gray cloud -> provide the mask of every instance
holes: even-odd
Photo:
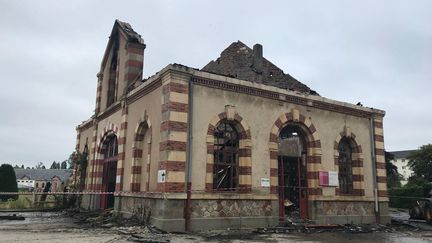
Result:
[[[54,160],[63,160],[72,152],[75,142],[75,126],[90,116],[95,106],[96,75],[114,20],[120,19],[131,23],[135,30],[142,35],[147,45],[144,60],[144,76],[150,76],[168,64],[174,62],[200,68],[210,60],[217,58],[220,52],[233,41],[240,40],[251,46],[256,43],[264,44],[264,56],[287,72],[328,98],[354,103],[361,101],[364,105],[386,110],[385,126],[386,146],[388,150],[412,149],[432,141],[432,116],[429,110],[432,72],[432,17],[429,13],[432,6],[431,1],[311,1],[303,2],[271,1],[264,4],[260,1],[157,1],[152,2],[134,1],[52,1],[0,1],[0,27],[2,31],[0,45],[0,115],[0,162],[17,162],[31,165],[41,161],[48,165]]]

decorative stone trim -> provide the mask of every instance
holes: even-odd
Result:
[[[193,76],[191,80],[195,84],[207,87],[219,89],[256,96],[280,101],[298,105],[307,106],[312,106],[318,109],[325,110],[360,117],[370,118],[373,113],[366,111],[331,103],[309,99],[304,97],[300,97],[296,96],[258,88],[232,83],[211,79]]]
[[[338,167],[339,159],[339,144],[341,140],[345,137],[349,139],[352,151],[352,164],[353,184],[353,188],[352,193],[346,194],[340,192],[339,185],[335,190],[335,194],[341,196],[365,196],[364,181],[364,174],[363,161],[364,159],[362,151],[362,147],[355,141],[356,135],[351,131],[350,127],[345,126],[342,132],[339,133],[334,142],[334,154],[335,170],[339,171]]]
[[[307,118],[296,109],[292,109],[292,111],[281,115],[274,123],[271,129],[269,136],[270,171],[270,188],[271,194],[278,194],[278,140],[281,130],[287,125],[292,124],[297,125],[303,131],[306,136],[307,150],[307,158],[306,156],[308,174],[315,175],[319,170],[321,162],[321,155],[322,155],[320,137],[316,128],[309,118]],[[308,188],[309,197],[322,195],[322,190],[318,184],[318,179],[314,178],[308,178]]]
[[[102,112],[97,116],[96,121],[100,121],[107,118],[118,111],[122,109],[121,103],[119,102],[115,103],[114,103],[109,107]]]
[[[128,43],[127,45],[126,52],[126,60],[124,64],[124,69],[125,71],[124,76],[124,80],[126,85],[125,89],[129,89],[124,93],[126,93],[134,87],[130,85],[134,83],[133,82],[138,80],[141,81],[142,79],[143,62],[144,56],[144,50],[146,46],[145,44],[132,43]]]
[[[115,131],[117,130],[105,130],[108,128],[116,128],[116,126],[112,124],[108,124],[104,129],[105,133],[101,136],[99,141],[97,144],[97,148],[95,152],[93,164],[93,168],[94,168],[92,172],[90,172],[90,179],[91,177],[93,182],[92,185],[91,190],[96,191],[100,191],[102,190],[102,186],[103,164],[104,154],[105,150],[104,143],[107,137],[111,135],[115,135],[118,139],[118,132]],[[117,166],[117,172],[119,168]],[[116,185],[116,191],[117,189],[117,183]],[[119,153],[120,155],[120,149],[119,151],[118,149]]]
[[[118,135],[119,130],[118,126],[110,122],[107,123],[107,124],[100,133],[100,138],[104,138],[108,132],[109,133],[111,134],[113,133],[118,137],[120,137],[116,135]],[[102,144],[100,143],[104,141],[101,139],[97,145],[98,149],[100,146]]]
[[[383,122],[383,117],[375,117],[373,121],[374,129],[374,140],[376,168],[376,172],[377,178],[376,178],[378,186],[378,200],[381,201],[388,201],[388,199],[386,179],[385,154],[384,149],[384,145]]]
[[[138,100],[144,96],[158,88],[162,85],[162,83],[160,79],[156,79],[152,81],[150,82],[152,83],[144,84],[145,86],[141,88],[140,87],[138,91],[132,93],[131,95],[127,97],[127,103],[128,105]],[[151,81],[146,81],[149,82]]]
[[[98,126],[96,122],[92,133],[91,146],[90,151],[89,158],[91,158],[89,162],[86,178],[85,185],[86,190],[92,190],[93,188],[94,179],[92,175],[96,168],[95,161],[96,157],[95,159],[97,148],[97,143],[96,145],[97,139],[97,130]]]
[[[252,164],[251,151],[252,147],[250,127],[243,118],[229,107],[227,107],[225,112],[220,113],[212,118],[208,126],[206,143],[207,141],[207,151],[206,174],[206,192],[218,192],[213,187],[214,161],[214,140],[215,142],[214,132],[219,123],[225,119],[233,121],[233,123],[239,135],[239,180],[237,192],[244,193],[250,193],[252,190],[251,178],[252,170]]]
[[[188,111],[189,107],[188,104],[189,76],[178,72],[170,71],[161,75],[162,89],[162,103],[161,107],[162,119],[160,127],[161,140],[159,146],[159,162],[158,166],[159,170],[165,170],[166,174],[165,182],[161,183],[157,182],[157,190],[160,192],[184,192],[186,188],[185,183],[186,175],[185,171],[187,148]]]
[[[96,116],[98,115],[101,110],[101,106],[102,90],[103,76],[103,72],[102,74],[101,72],[97,74],[98,81],[97,82],[97,86],[96,103],[95,112]]]
[[[133,153],[132,155],[131,174],[131,183],[130,187],[132,192],[148,191],[149,189],[150,164],[151,160],[151,135],[152,137],[151,123],[146,111],[140,118],[136,126],[134,140],[132,149]],[[144,166],[145,169],[144,175],[147,179],[145,185],[141,186],[142,174],[142,167]],[[148,146],[147,148],[148,153],[146,155],[143,154],[144,146]],[[149,136],[148,141],[144,141],[145,135],[147,132]],[[142,165],[144,161],[143,158],[145,155],[146,164]]]
[[[128,108],[125,103],[123,103],[122,114],[122,122],[120,126],[120,129],[118,143],[118,158],[117,163],[116,184],[116,191],[123,191],[124,189],[123,187],[124,173],[125,156],[126,152],[126,139],[128,123],[127,121],[128,113]],[[118,130],[117,126],[113,128]]]

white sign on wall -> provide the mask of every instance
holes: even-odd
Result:
[[[329,183],[328,185],[331,186],[337,186],[339,185],[338,176],[338,172],[336,171],[328,171]]]
[[[270,187],[270,179],[268,178],[261,178],[261,186],[264,187]]]
[[[166,170],[158,170],[158,183],[164,183],[166,180]]]

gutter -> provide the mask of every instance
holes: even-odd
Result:
[[[185,231],[188,232],[191,230],[191,185],[192,163],[192,139],[193,117],[193,84],[192,80],[189,81],[188,90],[188,138],[187,154],[186,181],[186,199],[184,211],[185,225]]]
[[[380,213],[378,199],[378,188],[377,177],[376,164],[375,143],[374,137],[375,131],[374,122],[373,124],[374,119],[374,115],[373,114],[370,118],[370,131],[371,151],[372,170],[373,180],[373,187],[375,206],[374,208],[376,220],[377,223],[380,223]]]

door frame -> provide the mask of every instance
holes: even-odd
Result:
[[[301,157],[290,157],[297,159],[297,166],[298,170],[297,178],[299,190],[298,189],[299,197],[299,205],[297,205],[299,208],[300,219],[309,219],[308,204],[308,192],[307,169],[307,165],[306,160],[307,162],[306,154]],[[284,203],[285,197],[285,193],[284,186],[285,188],[284,171],[284,163],[282,158],[287,156],[278,155],[278,189],[279,187],[278,193],[279,201],[278,199],[279,205],[279,221],[285,221],[285,208]],[[302,185],[301,177],[303,173],[306,185]],[[303,166],[304,170],[300,169],[302,168],[301,164],[304,160],[305,165]]]
[[[106,192],[110,192],[109,190],[110,176],[111,167],[115,167],[115,171],[117,171],[117,160],[109,159],[104,160],[103,164],[102,181],[102,187],[101,185],[102,192],[105,192],[105,193],[101,195],[100,205],[101,209],[107,209],[108,207],[108,199],[111,195],[112,194],[107,194]],[[114,178],[110,178],[115,180],[116,180],[116,173],[115,173]],[[112,192],[115,192],[115,188],[114,191]]]

